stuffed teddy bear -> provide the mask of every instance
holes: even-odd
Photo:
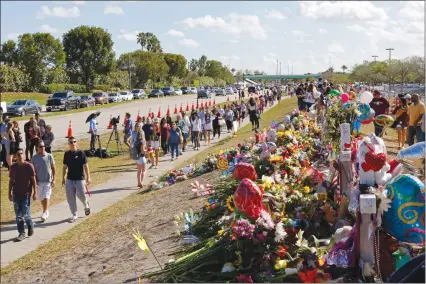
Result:
[[[271,129],[272,130],[268,130],[266,134],[266,142],[271,142],[275,143],[277,140],[277,134],[275,130]]]
[[[359,174],[360,184],[364,184],[373,186],[376,185],[384,185],[393,175],[387,172],[390,170],[390,165],[387,163],[386,158],[387,156],[386,147],[382,139],[378,137],[376,137],[374,133],[373,133],[359,142],[357,155],[359,164]]]

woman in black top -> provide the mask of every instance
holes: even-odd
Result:
[[[304,100],[305,98],[305,92],[304,85],[302,84],[300,84],[296,90],[296,95],[298,99],[298,105],[299,111],[304,111],[306,109],[306,105]]]

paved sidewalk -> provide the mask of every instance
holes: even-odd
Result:
[[[18,234],[16,224],[8,225],[0,229],[1,237],[0,245],[1,253],[1,268],[34,250],[39,246],[44,244],[55,237],[70,229],[78,223],[85,219],[83,206],[77,198],[79,220],[73,223],[68,223],[68,220],[71,216],[67,202],[65,201],[49,208],[49,218],[45,223],[41,223],[40,218],[42,211],[32,215],[35,226],[34,235],[21,242],[16,243],[12,241]],[[92,215],[97,213],[134,192],[141,191],[136,186],[136,167],[131,171],[123,173],[105,183],[99,185],[90,189],[91,195],[89,201],[92,211]],[[145,177],[144,184],[148,184],[155,180],[155,176],[162,175],[166,170],[171,170],[181,163],[209,147],[204,145],[204,141],[201,141],[201,146],[199,151],[194,151],[190,146],[179,159],[172,162],[170,156],[160,157],[159,169],[148,169]],[[221,140],[231,134],[223,132],[221,136]],[[245,120],[241,125],[241,127],[249,123],[247,116]],[[219,140],[216,139],[210,142],[213,147]]]

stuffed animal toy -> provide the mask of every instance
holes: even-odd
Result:
[[[271,129],[272,130],[268,130],[266,134],[266,142],[271,142],[275,143],[277,140],[277,134],[275,130]]]

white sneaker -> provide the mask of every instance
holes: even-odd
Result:
[[[73,215],[69,220],[68,222],[70,223],[74,223],[78,218],[77,215]]]
[[[174,161],[174,158],[171,158],[171,161]]]
[[[46,212],[43,212],[41,216],[41,221],[44,222],[46,221],[47,217],[47,216]]]
[[[49,211],[48,210],[44,213],[46,213],[46,220],[49,216]]]

